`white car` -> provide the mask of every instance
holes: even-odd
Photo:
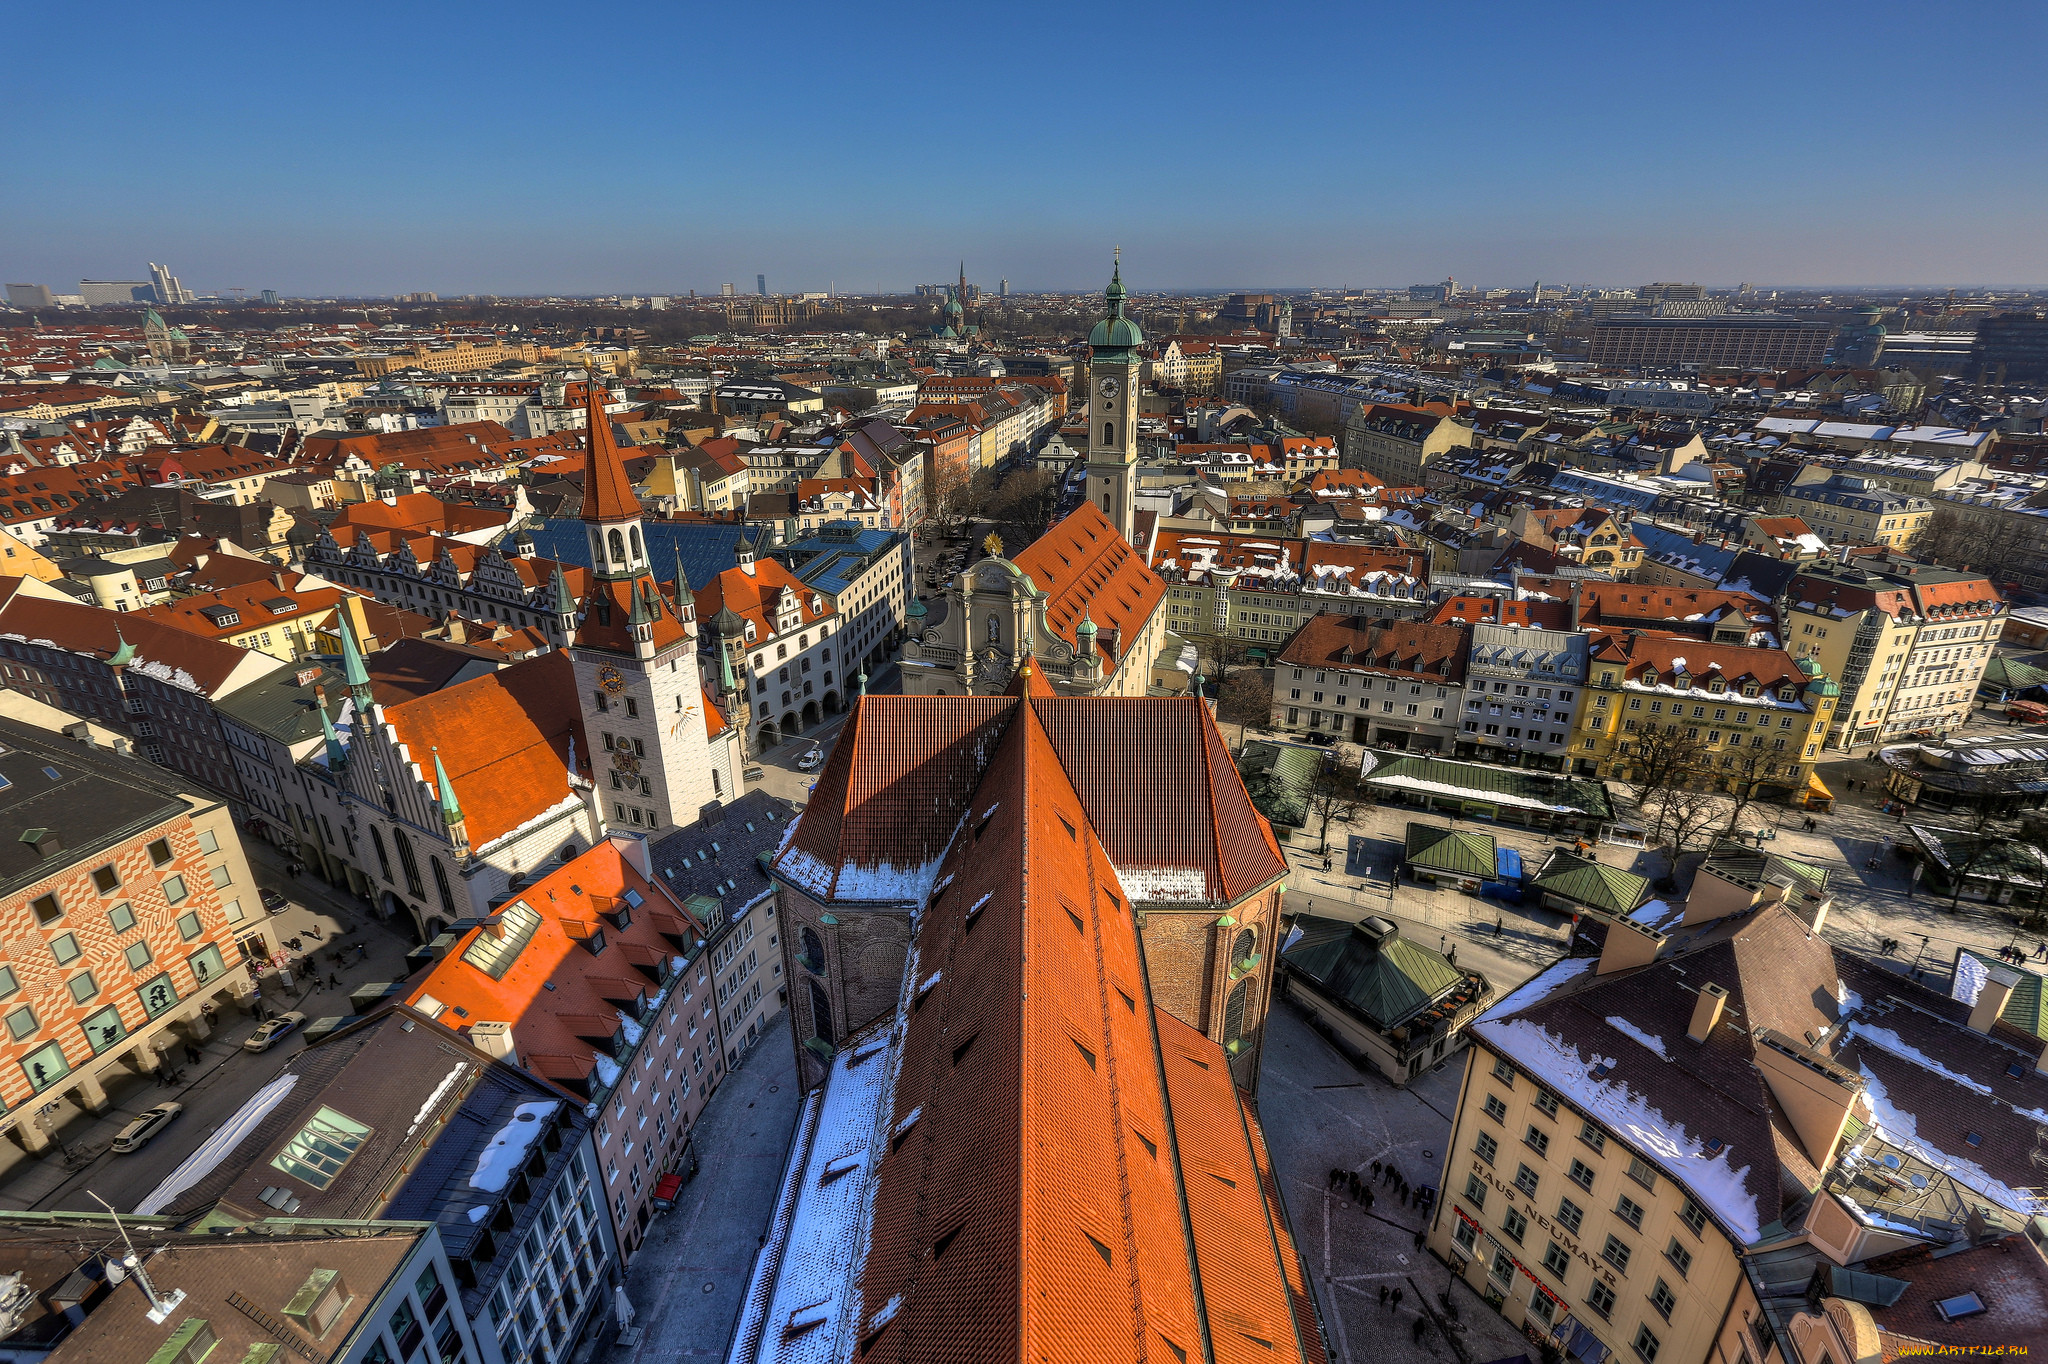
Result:
[[[266,1051],[278,1041],[305,1022],[307,1016],[301,1011],[291,1011],[265,1021],[242,1045],[245,1050],[252,1052]]]
[[[796,764],[797,769],[801,771],[811,771],[821,766],[824,759],[821,749],[813,747],[800,756]]]
[[[115,1153],[130,1153],[140,1149],[182,1112],[182,1103],[166,1102],[146,1110],[120,1131],[111,1141],[111,1150]]]

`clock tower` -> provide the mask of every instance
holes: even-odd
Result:
[[[1137,460],[1137,424],[1143,336],[1138,325],[1124,314],[1126,292],[1120,280],[1120,252],[1106,294],[1107,314],[1091,330],[1088,387],[1089,429],[1086,465],[1086,493],[1128,542],[1133,539]]]
[[[593,374],[586,387],[586,465],[582,514],[590,546],[591,574],[578,614],[564,618],[582,706],[597,800],[607,826],[661,834],[696,821],[707,803],[738,794],[725,749],[711,745],[696,651],[694,607],[682,596],[672,605],[657,585],[642,527],[642,512],[604,410],[606,391]]]

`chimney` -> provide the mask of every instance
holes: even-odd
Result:
[[[1687,1035],[1690,1040],[1703,1043],[1708,1038],[1720,1019],[1728,997],[1726,989],[1716,984],[1706,983],[1699,991]]]
[[[1625,920],[1612,920],[1606,926],[1606,936],[1595,974],[1603,976],[1614,972],[1648,964],[1654,960],[1666,941],[1664,935]]]
[[[1988,1034],[2009,1000],[2019,980],[2018,972],[2001,966],[1989,968],[1967,1023],[1972,1030]]]
[[[517,1064],[514,1043],[513,1024],[502,1021],[477,1021],[469,1028],[469,1039],[476,1048],[494,1057]]]

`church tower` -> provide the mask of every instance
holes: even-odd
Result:
[[[1137,425],[1143,337],[1139,326],[1124,314],[1126,292],[1120,280],[1120,253],[1106,292],[1107,314],[1090,332],[1089,433],[1087,450],[1086,493],[1127,541],[1133,540],[1137,458]]]
[[[643,534],[642,514],[605,411],[606,391],[593,374],[586,384],[586,465],[582,515],[590,547],[592,576],[580,613],[563,617],[577,680],[600,806],[609,826],[647,830],[656,836],[696,821],[710,800],[733,798],[729,772],[713,777],[718,764],[710,749],[690,611],[679,613],[658,587]],[[566,612],[576,611],[566,600],[557,605]]]

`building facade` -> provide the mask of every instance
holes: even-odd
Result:
[[[1449,752],[1459,733],[1460,709],[1471,639],[1468,627],[1413,622],[1388,624],[1359,616],[1318,615],[1295,634],[1279,654],[1274,672],[1272,727],[1292,733],[1325,734],[1348,742],[1423,752]]]
[[[1581,632],[1479,622],[1473,626],[1455,755],[1562,772],[1569,758],[1572,735],[1586,695],[1588,636]]]

